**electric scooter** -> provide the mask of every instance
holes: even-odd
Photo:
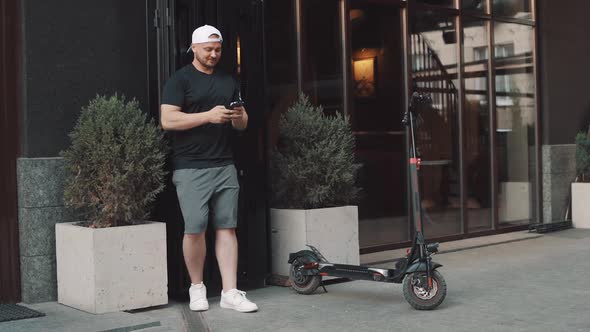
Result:
[[[432,261],[431,255],[438,253],[439,243],[426,244],[423,229],[421,202],[418,184],[418,171],[420,167],[420,159],[417,154],[415,128],[419,110],[432,102],[429,95],[414,92],[412,96],[409,109],[405,113],[402,122],[409,129],[411,140],[409,158],[412,216],[415,232],[411,248],[407,250],[407,254],[396,262],[394,269],[330,263],[315,247],[308,245],[311,250],[303,250],[290,254],[288,261],[290,265],[290,278],[293,290],[301,294],[312,294],[321,284],[324,288],[321,278],[325,276],[402,284],[404,297],[413,308],[420,310],[432,310],[441,304],[446,296],[447,286],[443,276],[437,271],[442,265]]]

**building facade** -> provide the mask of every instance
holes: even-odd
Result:
[[[330,114],[341,112],[350,115],[357,144],[356,158],[361,167],[357,183],[364,190],[359,205],[359,235],[361,254],[408,246],[412,233],[408,204],[407,134],[400,121],[413,91],[431,94],[433,104],[423,112],[418,137],[423,166],[421,172],[422,205],[428,216],[424,227],[427,238],[443,241],[525,229],[531,223],[562,220],[568,201],[568,187],[575,174],[572,142],[577,131],[588,128],[590,98],[583,85],[590,69],[585,57],[584,33],[590,26],[583,13],[590,5],[581,0],[562,2],[539,0],[272,0],[261,1],[169,0],[100,1],[91,4],[65,0],[58,3],[33,0],[7,0],[0,5],[2,70],[2,165],[0,179],[5,192],[0,223],[0,302],[20,301],[35,302],[55,300],[54,224],[74,219],[63,205],[63,163],[58,154],[68,146],[68,135],[82,107],[97,94],[119,93],[138,100],[143,110],[157,119],[161,88],[171,73],[192,60],[185,52],[193,28],[203,24],[216,25],[225,36],[221,67],[239,77],[250,118],[250,128],[235,144],[242,191],[239,217],[240,283],[246,287],[262,287],[269,269],[268,226],[268,152],[276,142],[279,116],[303,92]],[[153,212],[154,219],[167,222],[171,296],[184,294],[188,283],[181,252],[182,221],[170,182]],[[207,261],[209,282],[219,280],[213,257]]]

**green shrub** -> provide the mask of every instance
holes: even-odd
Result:
[[[164,168],[166,150],[162,132],[147,117],[139,108],[136,100],[126,102],[124,97],[114,96],[110,97],[98,96],[83,109],[75,127],[70,134],[71,146],[62,153],[70,173],[67,179],[64,197],[66,205],[87,213],[87,217],[91,223],[90,227],[106,227],[133,224],[144,220],[149,214],[149,206],[155,199],[157,194],[163,190],[165,173]]]
[[[585,180],[586,175],[590,175],[590,138],[588,133],[582,131],[577,134],[575,139],[576,145],[576,162],[577,174],[582,177],[582,181],[586,181]]]
[[[278,208],[309,209],[348,205],[356,203],[360,189],[355,186],[355,178],[358,168],[354,163],[355,147],[355,142],[348,116],[338,114],[329,117],[323,114],[322,106],[315,108],[306,96],[301,95],[294,105],[281,117],[279,125],[279,141],[271,156],[271,181],[272,197],[271,204]]]

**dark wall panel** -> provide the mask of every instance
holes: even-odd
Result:
[[[540,92],[542,108],[543,138],[543,144],[572,144],[577,131],[587,128],[590,123],[590,96],[588,84],[590,77],[590,43],[588,43],[588,31],[590,31],[590,22],[588,15],[590,4],[587,0],[569,0],[565,1],[545,0],[538,0],[539,28],[540,37],[539,48],[540,63],[539,70],[541,88]]]
[[[143,110],[148,112],[148,69],[146,49],[146,0],[112,0],[90,1],[62,0],[51,1],[35,0],[24,0],[25,86],[24,121],[22,149],[24,157],[56,157],[69,143],[67,135],[72,128],[82,107],[97,94],[123,94],[130,98],[137,98]]]

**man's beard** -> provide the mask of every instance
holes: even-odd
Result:
[[[200,64],[206,68],[211,69],[212,69],[216,66],[217,62],[218,61],[212,60],[213,64],[209,64],[206,57],[202,59],[198,57],[197,58],[197,62],[198,60]]]

